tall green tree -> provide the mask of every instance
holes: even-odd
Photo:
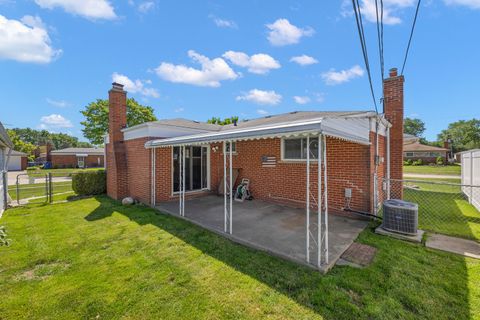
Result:
[[[443,130],[438,135],[438,141],[441,142],[451,139],[453,144],[454,151],[457,152],[471,149],[480,148],[480,119],[472,119],[470,120],[461,120],[456,122],[450,123],[447,129]]]
[[[30,161],[33,160],[33,155],[35,148],[36,150],[36,145],[33,144],[28,142],[23,141],[16,132],[12,129],[7,129],[7,132],[13,144],[13,149],[27,154]]]
[[[83,127],[82,131],[85,137],[93,144],[98,145],[103,144],[103,137],[108,131],[108,126],[109,104],[108,100],[97,99],[97,101],[90,103],[81,112],[85,119],[84,121],[80,122]],[[127,126],[129,127],[146,122],[157,120],[152,107],[140,105],[135,99],[129,98],[127,101]]]
[[[425,124],[422,120],[415,118],[408,118],[408,117],[404,119],[404,131],[405,133],[413,135],[417,137],[422,137],[422,136],[426,129]]]
[[[46,130],[37,130],[29,128],[15,128],[13,129],[8,129],[7,131],[11,139],[17,141],[16,150],[28,153],[30,152],[24,151],[32,146],[36,147],[37,146],[44,145],[47,143],[51,143],[53,145],[53,149],[61,149],[71,147],[91,147],[90,143],[81,141],[77,138],[64,133],[52,133]],[[28,145],[24,147],[22,144]]]
[[[207,120],[207,123],[214,124],[222,125],[226,125],[234,123],[236,121],[238,121],[239,117],[237,116],[233,116],[225,118],[222,121],[220,117],[212,117],[211,119]]]

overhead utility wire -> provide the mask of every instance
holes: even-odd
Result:
[[[384,43],[383,38],[384,40],[383,27],[383,0],[375,0],[376,17],[377,35],[379,53],[380,65],[381,76],[382,86],[382,91],[381,95],[380,102],[382,106],[382,112],[385,113],[384,103],[384,99],[383,95],[384,91],[384,79],[385,75],[384,68]],[[378,2],[380,2],[380,16],[379,11]]]
[[[370,89],[373,100],[376,113],[378,114],[378,110],[377,103],[374,92],[372,80],[369,63],[365,37],[364,33],[363,24],[360,7],[358,0],[352,0],[353,7],[354,9],[357,26],[363,55],[370,85]]]
[[[404,59],[403,65],[401,71],[401,75],[403,75],[404,71],[404,70],[408,56],[411,43],[415,27],[418,14],[420,5],[421,4],[421,0],[418,0],[418,1],[414,18],[407,47]]]

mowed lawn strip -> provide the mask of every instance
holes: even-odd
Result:
[[[403,173],[406,174],[410,173],[412,174],[445,175],[461,176],[461,166],[457,164],[454,165],[440,166],[432,165],[412,166],[414,165],[404,166],[403,169]]]
[[[324,276],[314,270],[235,244],[224,238],[177,218],[161,214],[147,207],[135,206],[126,208],[103,196],[65,203],[7,210],[0,224],[5,225],[13,244],[9,247],[0,247],[0,314],[3,319],[93,319],[250,319],[258,318],[285,319],[478,319],[480,314],[480,261],[438,251],[373,234],[373,225],[360,235],[358,241],[378,248],[378,253],[371,266],[364,269],[354,269],[350,267],[336,267]]]
[[[87,168],[83,169],[75,168],[53,169],[45,169],[31,170],[27,170],[27,173],[29,177],[34,177],[38,178],[41,177],[45,177],[46,174],[51,173],[53,178],[54,177],[61,177],[70,176],[75,173],[89,171],[104,170],[104,168],[101,167],[97,168]]]
[[[405,183],[404,199],[419,204],[419,228],[426,230],[459,237],[480,241],[480,212],[473,205],[469,204],[468,199],[461,190],[460,183],[460,179],[430,179],[422,178],[420,179],[407,179]],[[473,192],[480,192],[480,187],[474,189]],[[469,188],[465,191],[469,192]]]

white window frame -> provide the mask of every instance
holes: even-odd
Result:
[[[281,161],[284,162],[305,162],[307,161],[306,157],[305,159],[289,159],[285,158],[285,140],[302,139],[306,139],[306,137],[297,137],[293,138],[281,138]],[[318,160],[314,158],[310,157],[310,162],[317,162]],[[317,138],[315,137],[311,137],[311,139],[313,138]]]
[[[232,142],[233,147],[232,151],[232,155],[237,155],[237,146],[235,141]],[[228,156],[229,153],[229,147],[230,143],[227,143],[226,146],[226,150]],[[223,151],[222,149],[222,153],[223,155]]]

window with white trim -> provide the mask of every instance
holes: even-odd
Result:
[[[232,153],[236,153],[237,152],[236,149],[236,142],[233,142],[231,143],[232,147]],[[230,151],[230,143],[227,142],[226,145],[226,152],[229,153]]]
[[[307,138],[288,138],[282,140],[282,148],[283,152],[282,157],[283,160],[307,160]],[[310,159],[317,159],[318,151],[318,138],[310,138]]]

